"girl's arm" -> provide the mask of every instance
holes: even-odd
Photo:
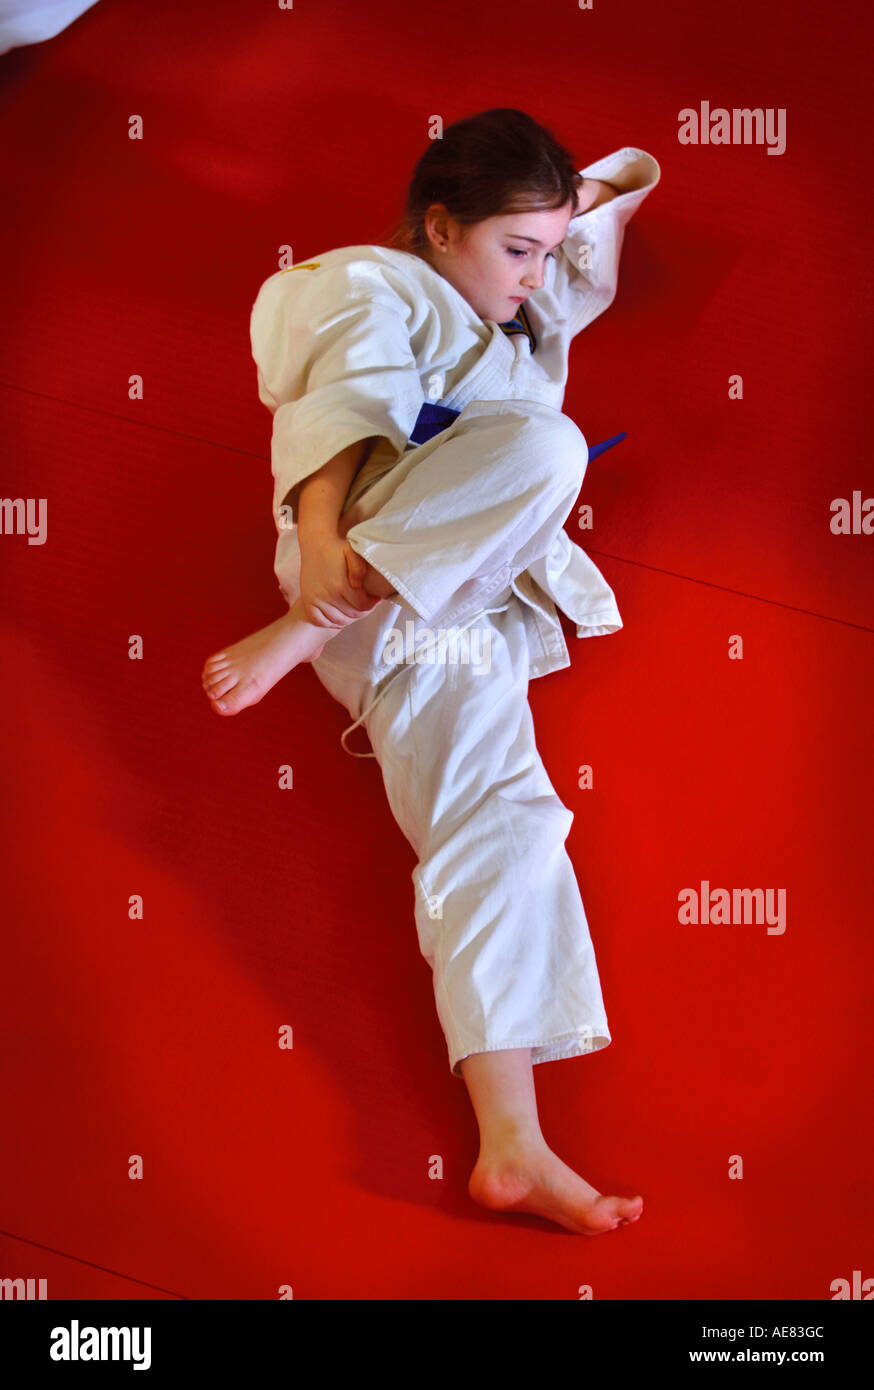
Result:
[[[362,591],[365,563],[340,534],[339,523],[352,480],[380,436],[372,436],[347,446],[289,491],[283,505],[293,505],[291,500],[297,492],[298,539],[301,553],[300,594],[307,622],[317,626],[337,627],[362,616],[379,602],[378,598]]]
[[[575,210],[571,216],[575,217],[600,205],[617,196],[619,190],[607,182],[591,178],[585,178],[577,191],[577,200]]]
[[[287,494],[283,505],[294,506],[293,497],[297,492],[297,519],[301,549],[326,534],[335,537],[338,533],[338,522],[353,479],[372,449],[377,437],[375,436],[357,442],[344,448],[315,472],[309,475]]]
[[[628,163],[612,177],[611,182],[589,177],[585,177],[577,192],[577,202],[573,217],[597,207],[621,194],[646,186],[652,181],[652,161],[650,156],[642,153],[637,159]]]
[[[289,506],[296,522],[295,489],[330,462],[336,498],[332,497],[333,522],[339,515],[358,461],[345,454],[351,444],[384,436],[399,456],[403,453],[425,399],[418,362],[411,341],[411,325],[420,311],[415,284],[394,267],[369,258],[334,260],[328,252],[323,261],[275,272],[261,287],[252,311],[250,329],[253,355],[258,371],[259,397],[272,412],[271,466],[274,478],[274,515],[280,525],[282,508]],[[346,455],[346,464],[333,462],[340,453]],[[342,248],[332,254],[343,258],[349,253]]]
[[[580,169],[583,180],[577,198],[586,204],[570,222],[561,251],[551,265],[547,286],[560,313],[561,330],[569,340],[590,323],[612,303],[617,289],[620,258],[626,224],[659,181],[660,169],[656,159],[638,147],[624,147]]]

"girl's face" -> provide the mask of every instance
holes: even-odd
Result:
[[[521,302],[543,285],[547,258],[553,255],[564,239],[574,205],[570,201],[562,208],[506,214],[489,218],[464,228],[439,205],[434,205],[426,215],[425,228],[429,239],[424,258],[457,289],[481,317],[503,323],[513,318]]]

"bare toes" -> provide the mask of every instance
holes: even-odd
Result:
[[[211,698],[220,698],[233,689],[237,683],[237,678],[235,674],[231,673],[214,682],[210,687],[209,692]]]

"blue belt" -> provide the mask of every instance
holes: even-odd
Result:
[[[410,442],[416,445],[423,444],[450,426],[461,412],[452,408],[426,401],[421,408],[413,429],[409,437]],[[627,434],[623,432],[599,444],[590,447],[588,452],[589,463],[596,457],[625,438]]]
[[[417,445],[422,444],[448,427],[461,412],[435,403],[425,402],[420,409],[414,428],[409,437],[410,441]]]

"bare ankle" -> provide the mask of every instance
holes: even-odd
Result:
[[[313,631],[324,635],[325,641],[335,635],[341,628],[311,623],[307,617],[302,600],[299,596],[290,606],[288,615],[292,620],[302,623]]]
[[[517,1120],[509,1116],[506,1120],[492,1123],[480,1131],[480,1155],[486,1157],[508,1153],[512,1151],[527,1151],[546,1146],[546,1142],[538,1123],[533,1124],[527,1120]]]

